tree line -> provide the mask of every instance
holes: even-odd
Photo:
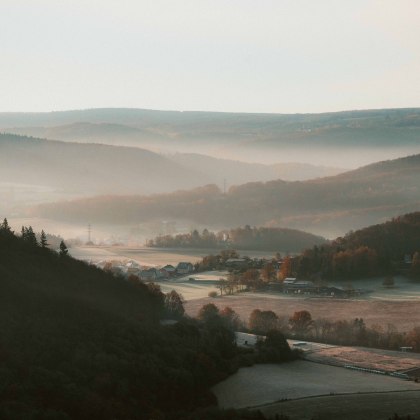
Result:
[[[293,272],[300,277],[307,278],[320,277],[326,279],[353,279],[383,275],[392,275],[399,271],[420,278],[420,258],[418,238],[420,238],[420,212],[416,212],[397,217],[385,223],[368,227],[354,232],[350,232],[343,237],[339,237],[330,243],[308,249],[294,260]],[[413,260],[409,268],[404,266],[404,260],[406,256]]]
[[[334,321],[326,319],[313,319],[309,311],[305,310],[295,312],[290,317],[284,316],[280,316],[271,310],[263,311],[256,309],[251,313],[247,324],[241,326],[256,334],[263,335],[272,330],[280,331],[285,337],[338,345],[359,346],[392,350],[398,350],[402,347],[412,347],[413,351],[420,352],[420,327],[415,327],[407,332],[400,332],[392,323],[388,323],[385,327],[378,325],[373,325],[368,327],[362,318],[357,318],[350,320],[338,320]]]
[[[153,247],[158,247],[203,248],[232,248],[240,250],[267,250],[298,251],[316,245],[320,245],[327,242],[324,238],[305,232],[293,229],[281,228],[253,227],[246,225],[247,226],[228,230],[224,230],[217,232],[211,232],[207,229],[204,229],[201,234],[197,229],[189,233],[173,235],[161,235],[146,241],[146,246]]]

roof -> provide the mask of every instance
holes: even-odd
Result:
[[[177,268],[186,268],[190,266],[191,266],[193,265],[189,262],[180,262],[177,266]]]

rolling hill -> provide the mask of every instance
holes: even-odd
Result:
[[[182,187],[192,187],[207,181],[199,173],[185,168],[175,162],[160,155],[143,149],[94,144],[85,144],[62,142],[5,134],[0,134],[0,177],[2,182],[31,184],[49,186],[74,194],[137,193],[147,193],[169,191]]]
[[[105,143],[134,146],[169,152],[188,152],[210,154],[217,157],[265,163],[288,162],[292,161],[331,166],[355,167],[372,162],[420,152],[420,108],[353,111],[316,114],[260,114],[160,111],[136,109],[96,109],[43,113],[0,113],[0,129],[13,133],[37,136],[58,140]]]
[[[225,178],[229,185],[253,181],[264,181],[277,178],[279,172],[288,179],[303,179],[326,171],[336,173],[339,169],[317,167],[309,165],[278,164],[274,167],[267,165],[247,163],[214,158],[196,154],[180,154],[166,156],[136,147],[113,146],[101,144],[62,142],[9,134],[0,134],[0,210],[7,212],[19,206],[47,201],[81,197],[100,194],[146,194],[168,192],[213,183],[222,185]],[[107,124],[100,135],[113,135]]]
[[[174,219],[179,220],[190,220],[207,226],[228,228],[232,226],[247,225],[273,226],[295,228],[330,237],[341,235],[349,230],[377,223],[393,216],[418,210],[420,206],[420,154],[374,164],[334,176],[305,181],[288,182],[280,180],[263,183],[250,183],[230,188],[226,195],[217,186],[211,185],[187,191],[178,191],[170,194],[146,196],[118,196],[95,197],[71,202],[42,205],[33,209],[33,214],[43,217],[77,221],[94,220],[98,223],[112,223],[112,215],[118,214],[121,222],[129,224],[150,220]]]

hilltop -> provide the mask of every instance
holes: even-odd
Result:
[[[107,143],[117,145],[133,146],[165,151],[202,153],[232,159],[275,163],[292,161],[326,165],[330,166],[333,161],[335,165],[348,167],[420,152],[420,108],[352,111],[312,114],[263,114],[162,111],[118,108],[114,109],[94,109],[44,113],[0,113],[0,129],[13,133],[44,137],[56,140]]]

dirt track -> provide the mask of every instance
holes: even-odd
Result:
[[[385,328],[390,323],[396,326],[399,331],[408,331],[416,326],[420,326],[420,300],[404,301],[370,300],[366,299],[354,300],[319,298],[274,298],[269,295],[257,295],[245,294],[239,295],[219,297],[215,299],[207,298],[188,301],[185,305],[187,313],[192,316],[196,316],[199,310],[203,305],[211,302],[222,308],[228,305],[237,312],[243,320],[247,321],[251,312],[255,309],[266,310],[272,310],[279,316],[290,317],[295,311],[308,310],[314,319],[323,318],[334,320],[350,320],[356,318],[363,318],[367,325],[379,324]]]

